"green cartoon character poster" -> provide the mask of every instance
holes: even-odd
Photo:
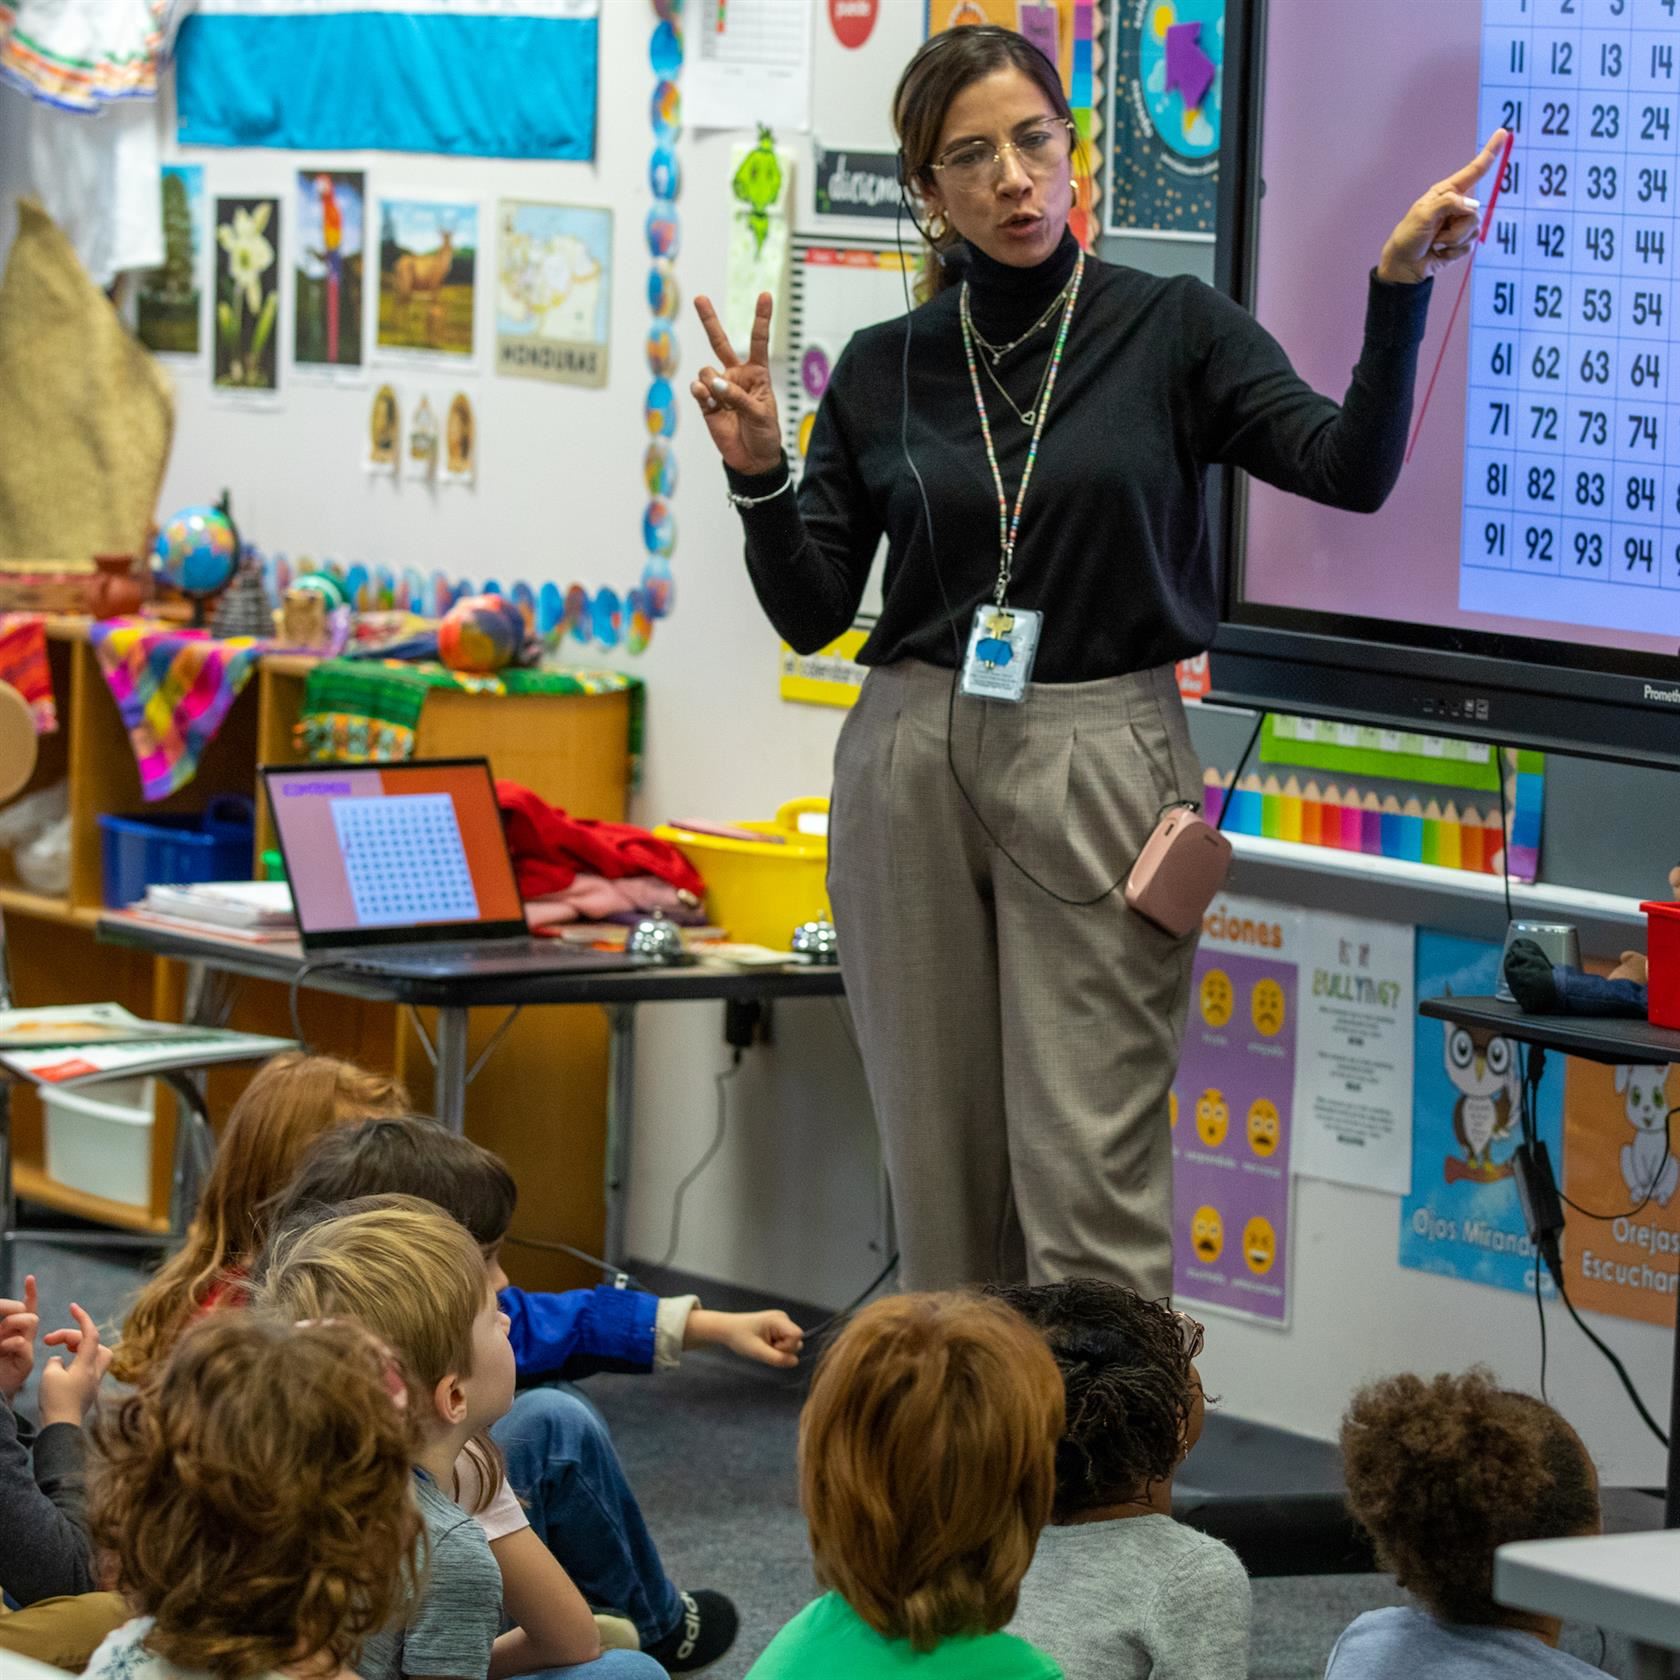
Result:
[[[769,291],[775,300],[770,354],[781,354],[785,344],[785,310],[794,160],[792,152],[777,146],[770,130],[761,124],[755,144],[737,146],[732,154],[732,196],[725,323],[733,343],[745,355],[759,293]]]

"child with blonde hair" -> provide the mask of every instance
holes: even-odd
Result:
[[[1492,1594],[1494,1552],[1514,1541],[1587,1536],[1600,1531],[1599,1479],[1583,1441],[1560,1413],[1536,1397],[1499,1387],[1489,1371],[1473,1369],[1461,1375],[1397,1375],[1362,1388],[1344,1413],[1341,1441],[1350,1510],[1372,1537],[1379,1560],[1418,1601],[1418,1606],[1389,1607],[1361,1615],[1341,1634],[1327,1666],[1326,1680],[1408,1680],[1417,1675],[1473,1680],[1544,1676],[1588,1680],[1602,1672],[1558,1647],[1560,1620],[1500,1606]]]
[[[1055,1494],[1055,1448],[1063,1426],[1063,1385],[1045,1343],[1014,1310],[995,1300],[967,1294],[908,1294],[880,1301],[858,1313],[819,1366],[799,1428],[801,1492],[819,1583],[831,1589],[782,1629],[750,1672],[751,1680],[838,1676],[859,1680],[914,1671],[930,1680],[1060,1680],[1058,1665],[1026,1642],[1005,1632]]]
[[[408,1097],[400,1082],[333,1057],[286,1052],[263,1064],[232,1108],[182,1248],[150,1279],[131,1306],[114,1358],[113,1373],[120,1381],[138,1382],[149,1365],[163,1357],[182,1330],[205,1310],[242,1289],[243,1276],[266,1238],[265,1205],[289,1182],[309,1145],[325,1130],[360,1119],[407,1112]]]
[[[485,1528],[456,1498],[465,1480],[469,1499],[486,1513],[511,1498],[486,1431],[513,1403],[514,1357],[481,1250],[465,1229],[433,1205],[408,1196],[365,1197],[307,1227],[283,1229],[271,1245],[255,1303],[260,1309],[289,1319],[352,1318],[394,1349],[405,1373],[414,1428],[414,1489],[428,1541],[429,1570],[401,1625],[371,1639],[357,1668],[364,1679],[503,1680],[509,1676],[561,1669],[580,1680],[656,1680],[662,1672],[652,1659],[627,1650],[602,1653],[597,1628],[585,1602],[556,1566],[544,1593],[507,1607],[517,1626],[499,1636],[504,1580]]]
[[[273,1674],[308,1680],[344,1680],[360,1658],[364,1645],[400,1609],[405,1583],[414,1579],[420,1524],[409,1490],[410,1418],[385,1379],[385,1354],[365,1332],[349,1324],[283,1325],[245,1314],[217,1315],[185,1335],[148,1384],[98,1420],[90,1516],[95,1540],[115,1558],[118,1578],[134,1616],[99,1645],[86,1672],[94,1680],[250,1680]]]

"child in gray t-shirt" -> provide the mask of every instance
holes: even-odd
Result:
[[[1203,1341],[1202,1327],[1164,1302],[1151,1302],[1120,1286],[1090,1278],[996,1291],[1045,1335],[1062,1374],[1066,1393],[1066,1431],[1057,1449],[1057,1489],[1052,1526],[1043,1530],[1010,1630],[1055,1658],[1071,1680],[1246,1680],[1252,1607],[1248,1578],[1238,1558],[1223,1543],[1177,1522],[1171,1516],[1172,1477],[1201,1434],[1205,1402],[1195,1362]]]
[[[1506,1676],[1595,1676],[1601,1671],[1556,1648],[1560,1622],[1498,1605],[1492,1595],[1494,1552],[1512,1541],[1591,1535],[1600,1531],[1599,1481],[1584,1444],[1564,1418],[1541,1399],[1499,1387],[1489,1372],[1477,1368],[1462,1375],[1398,1375],[1362,1388],[1343,1417],[1341,1442],[1351,1510],[1373,1539],[1378,1557],[1422,1606],[1385,1609],[1360,1616],[1344,1631],[1329,1659],[1326,1680],[1410,1680],[1421,1673],[1444,1680],[1502,1680]]]

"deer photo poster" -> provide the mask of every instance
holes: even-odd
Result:
[[[377,348],[383,360],[420,359],[460,366],[474,360],[478,257],[479,206],[475,203],[426,199],[390,198],[381,200],[379,216],[379,282]]]
[[[294,362],[299,373],[361,377],[364,337],[365,176],[359,172],[300,170],[296,178],[293,333]]]

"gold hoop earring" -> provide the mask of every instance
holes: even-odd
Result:
[[[1072,177],[1071,182],[1072,204],[1077,207],[1079,201],[1079,182],[1077,177]]]
[[[930,242],[937,244],[943,240],[949,231],[949,222],[942,212],[935,212],[929,216],[927,223],[927,232]]]

